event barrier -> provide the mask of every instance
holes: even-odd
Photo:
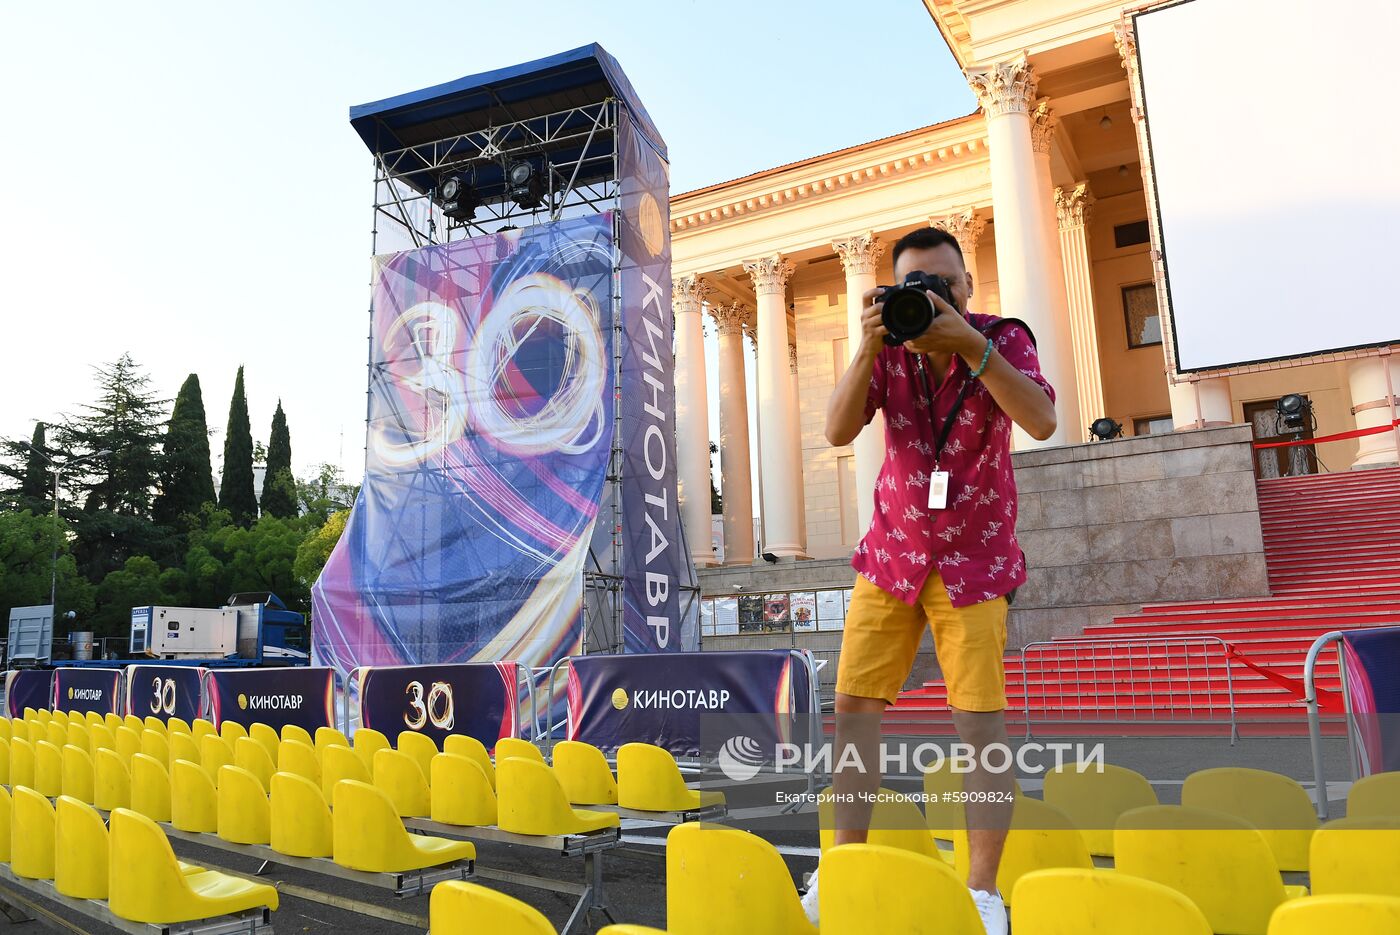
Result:
[[[204,677],[207,670],[201,667],[174,665],[152,665],[138,664],[126,668],[126,713],[140,718],[153,717],[163,721],[177,717],[188,723],[202,716],[205,710]]]
[[[53,672],[54,698],[54,710],[86,712],[101,714],[124,714],[123,672],[119,669],[62,667]]]
[[[279,667],[264,669],[204,670],[202,692],[207,713],[216,728],[229,721],[248,727],[257,721],[279,729],[289,724],[301,727],[314,734],[317,728],[335,726],[338,722],[335,712],[337,678],[334,670],[327,667]]]
[[[25,669],[27,670],[8,670],[5,675],[5,700],[7,716],[13,718],[22,717],[25,708],[44,709],[51,709],[53,704],[54,682],[54,670]]]
[[[1316,686],[1316,666],[1319,655],[1334,643],[1337,647],[1342,697],[1346,720],[1351,779],[1355,781],[1376,772],[1400,770],[1400,627],[1379,627],[1329,632],[1317,638],[1309,649],[1305,662],[1304,679],[1311,752],[1317,791],[1317,809],[1320,820],[1328,819],[1328,798],[1322,751],[1319,692]]]
[[[350,671],[347,683],[358,695],[359,726],[381,731],[391,737],[406,729],[427,735],[441,749],[446,737],[458,733],[473,737],[490,749],[500,737],[537,737],[538,713],[534,683],[528,668],[514,661],[406,666],[361,666]],[[530,729],[523,733],[520,715],[522,688],[530,708]],[[349,704],[348,695],[341,729],[350,735]]]

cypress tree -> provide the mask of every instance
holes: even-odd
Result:
[[[181,517],[198,515],[203,504],[215,502],[216,498],[212,475],[207,424],[200,383],[197,374],[190,374],[181,387],[176,399],[165,437],[160,476],[160,491],[153,505],[154,520],[159,524],[171,528],[182,527]]]
[[[218,503],[220,508],[228,512],[235,524],[246,527],[256,521],[258,507],[254,491],[253,446],[245,390],[243,366],[238,369],[225,435],[222,472]]]
[[[48,504],[51,494],[50,475],[47,463],[38,452],[50,453],[46,447],[46,425],[42,422],[37,422],[32,437],[20,490],[20,496],[37,513],[43,511]]]
[[[288,426],[280,398],[272,420],[261,500],[262,514],[285,518],[294,517],[297,513],[297,501],[295,483],[291,468],[291,446]]]

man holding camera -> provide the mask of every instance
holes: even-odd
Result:
[[[864,842],[880,778],[880,720],[911,672],[924,626],[930,627],[959,738],[975,750],[975,767],[963,777],[964,792],[987,801],[965,803],[970,861],[968,884],[988,935],[1006,935],[1007,918],[995,881],[1010,818],[1014,776],[984,768],[980,753],[991,744],[1007,744],[1003,657],[1009,596],[1026,579],[1025,559],[1015,539],[1016,493],[1009,454],[1012,422],[1039,440],[1055,432],[1054,390],[1040,372],[1033,336],[1023,322],[968,312],[973,286],[955,237],[928,227],[907,234],[892,249],[895,277],[902,286],[866,292],[860,347],[829,400],[826,437],[833,446],[849,445],[879,409],[884,411],[886,457],[875,489],[872,523],[851,561],[858,574],[846,620],[836,686],[836,760],[862,766],[835,770],[836,844]],[[815,921],[816,877],[802,903]]]

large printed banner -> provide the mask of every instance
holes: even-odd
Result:
[[[790,741],[795,716],[811,713],[811,688],[805,667],[787,650],[675,653],[647,657],[636,655],[591,655],[571,659],[568,677],[568,737],[611,750],[631,741],[659,745],[680,756],[697,756],[716,751],[703,749],[702,724],[706,716],[763,715],[746,721],[751,731],[768,734],[752,738],[767,750],[780,741]]]
[[[127,668],[126,699],[125,713],[141,718],[154,717],[164,721],[177,716],[187,723],[203,715],[203,676],[206,669],[191,666],[134,665]]]
[[[212,720],[216,727],[229,720],[247,727],[255,723],[264,723],[278,729],[287,724],[294,724],[314,733],[317,728],[335,726],[335,672],[328,668],[288,667],[284,668],[209,670],[207,679],[212,708]]]
[[[363,668],[357,673],[361,726],[378,730],[392,738],[405,729],[430,735],[441,749],[446,735],[465,734],[474,737],[491,750],[499,738],[519,736],[519,687],[520,667],[511,662],[473,664]]]
[[[1356,755],[1360,761],[1358,774],[1364,776],[1378,772],[1400,770],[1400,628],[1388,627],[1345,632],[1342,642],[1348,700],[1357,736]]]
[[[607,213],[439,245],[376,259],[366,476],[346,529],[313,589],[313,659],[346,675],[355,667],[486,662],[515,658],[530,666],[546,666],[580,647],[583,573],[606,478],[613,437],[613,216]]]
[[[14,718],[21,717],[25,708],[32,708],[36,710],[48,709],[52,706],[53,690],[53,672],[49,670],[11,670],[6,672],[5,679],[6,710],[9,717]]]
[[[121,680],[122,672],[117,669],[61,667],[54,671],[54,682],[57,710],[67,711],[122,714]]]

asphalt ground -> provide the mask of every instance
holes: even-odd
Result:
[[[1127,737],[1083,738],[1083,743],[1104,743],[1105,761],[1137,770],[1150,778],[1162,803],[1180,802],[1181,781],[1194,770],[1217,766],[1249,766],[1284,773],[1311,787],[1312,767],[1307,737],[1245,738],[1232,745],[1222,736],[1193,738]],[[360,900],[388,918],[375,917],[285,894],[273,922],[278,933],[364,933],[368,935],[394,935],[427,929],[428,897],[396,899],[386,892],[332,877],[275,866],[262,880],[305,889],[323,901]],[[603,864],[606,898],[616,921],[665,926],[665,826],[625,821],[621,846],[605,853]],[[772,815],[778,792],[797,793],[807,788],[804,776],[782,779],[765,774],[742,785],[714,779],[703,782],[726,791],[731,813],[724,823],[758,833],[778,846],[797,883],[816,866],[818,840],[816,815],[812,808],[795,815]],[[485,869],[543,876],[566,882],[584,882],[583,861],[523,846],[484,842],[477,845],[477,866]],[[39,904],[53,916],[3,927],[17,934],[50,931],[99,934],[117,931],[40,899]],[[514,884],[482,880],[485,884],[530,903],[561,928],[573,910],[574,896]],[[257,860],[175,839],[172,843],[182,859],[251,876],[258,868]],[[1323,742],[1334,816],[1343,813],[1346,741],[1329,737]],[[919,787],[916,777],[888,777],[886,785],[907,791]],[[1038,797],[1041,782],[1032,775],[1018,777],[1025,791]],[[594,932],[607,921],[596,913],[580,931]]]

